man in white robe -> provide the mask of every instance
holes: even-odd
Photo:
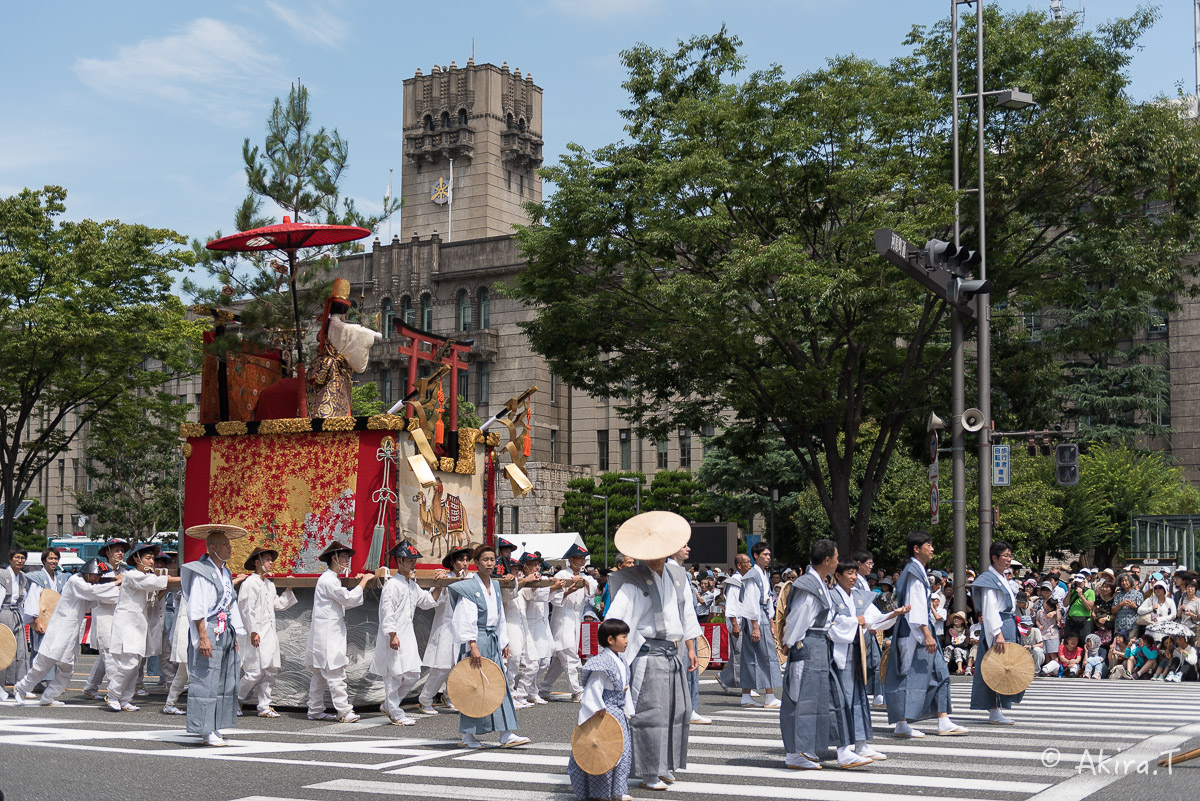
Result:
[[[397,560],[398,570],[387,580],[380,595],[378,616],[379,626],[370,672],[382,676],[384,687],[384,702],[382,708],[393,725],[414,725],[415,721],[404,712],[401,705],[408,693],[420,678],[421,666],[413,625],[413,618],[416,608],[431,609],[437,605],[437,598],[444,592],[444,588],[437,588],[432,592],[421,588],[411,576],[421,555],[409,542],[402,542],[388,554]]]
[[[422,666],[429,669],[419,697],[420,711],[427,715],[435,715],[439,712],[433,706],[435,696],[442,690],[451,670],[456,663],[451,613],[448,594],[443,593],[438,599],[429,635],[422,658]],[[464,578],[468,577],[471,550],[466,547],[450,551],[442,560],[442,569],[435,573],[435,578],[457,577]],[[447,697],[445,706],[450,711],[456,711]]]
[[[365,586],[373,576],[369,573],[360,573],[357,577],[359,585],[347,591],[341,584],[339,574],[348,573],[354,550],[335,541],[317,558],[329,565],[319,578],[314,593],[313,608],[306,662],[311,671],[308,701],[308,720],[336,719],[343,723],[353,723],[361,719],[350,704],[344,669],[348,663],[345,610],[363,604]],[[326,714],[324,698],[327,689],[336,711],[336,715]]]
[[[276,612],[289,609],[298,602],[292,589],[288,587],[281,596],[270,577],[278,552],[273,549],[255,548],[244,564],[244,569],[252,571],[239,588],[238,603],[246,633],[238,639],[242,668],[242,675],[238,689],[239,702],[249,699],[250,693],[257,687],[257,713],[259,717],[276,718],[281,715],[271,706],[273,688],[281,666],[280,648],[277,635]]]
[[[71,679],[75,660],[78,653],[78,633],[88,608],[100,601],[116,602],[124,576],[118,576],[105,581],[104,576],[110,572],[108,565],[96,558],[87,562],[77,575],[69,578],[62,590],[62,595],[49,622],[39,651],[30,670],[14,687],[14,695],[18,704],[24,703],[27,696],[40,681],[47,680],[47,686],[41,697],[40,705],[59,707],[66,705],[58,698]],[[52,670],[55,676],[49,678]]]
[[[575,543],[565,554],[569,567],[557,572],[553,578],[564,582],[563,588],[551,594],[551,627],[555,642],[555,653],[548,668],[539,683],[540,687],[539,696],[546,698],[560,674],[566,673],[572,701],[577,703],[581,700],[583,688],[580,679],[580,630],[585,611],[598,590],[598,585],[592,577],[583,572],[589,551]]]
[[[515,708],[520,709],[549,703],[539,694],[538,679],[548,669],[555,650],[555,640],[549,624],[549,607],[551,595],[563,587],[563,581],[555,578],[551,585],[546,587],[532,586],[543,580],[540,571],[543,559],[536,553],[525,553],[520,557],[521,587],[518,594],[524,613],[525,640],[522,651],[520,674],[516,682],[513,696]]]
[[[100,701],[105,700],[99,691],[100,684],[113,669],[110,650],[110,639],[112,619],[115,609],[115,603],[98,603],[91,609],[91,624],[89,638],[89,644],[99,653],[82,691],[85,696]],[[131,546],[128,542],[119,538],[110,538],[98,551],[98,556],[112,567],[114,576],[126,572],[127,568],[124,562],[125,555]]]
[[[130,552],[127,562],[133,569],[124,574],[125,578],[113,616],[110,637],[110,652],[113,669],[108,676],[107,705],[114,711],[136,712],[140,709],[132,701],[142,664],[147,654],[150,611],[157,593],[164,591],[170,586],[180,586],[180,578],[155,574],[154,559],[159,551],[158,545],[144,544]]]

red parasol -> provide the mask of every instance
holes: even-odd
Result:
[[[286,252],[288,259],[288,276],[296,327],[297,373],[301,385],[298,389],[300,410],[306,415],[303,381],[304,366],[299,309],[296,288],[295,253],[298,248],[328,246],[357,240],[369,236],[371,232],[367,229],[355,226],[292,222],[290,216],[285,215],[282,223],[241,232],[208,242],[205,248],[216,251],[248,252],[278,250]]]
[[[367,229],[355,226],[319,224],[292,222],[289,216],[284,216],[283,223],[242,232],[211,241],[205,246],[211,250],[246,252],[272,250],[282,250],[290,253],[300,248],[325,246],[345,243],[368,237],[371,232]]]

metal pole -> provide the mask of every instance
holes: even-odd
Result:
[[[951,410],[952,514],[954,590],[954,610],[967,609],[966,586],[965,444],[962,426],[962,417],[965,410],[965,366],[963,320],[958,309],[952,305],[950,318],[952,362]],[[952,158],[955,207],[953,238],[956,247],[960,246],[961,210],[959,197],[961,188],[960,167],[960,140],[958,58],[958,0],[951,0],[952,38],[951,81],[953,148]]]
[[[606,495],[604,499],[605,509],[605,568],[608,569],[610,565],[609,554],[609,526],[608,503],[608,498]]]
[[[990,563],[989,556],[992,536],[992,501],[991,470],[987,469],[991,462],[991,432],[992,426],[990,364],[990,296],[982,292],[977,298],[978,338],[977,350],[979,403],[984,425],[979,433],[978,454],[978,479],[980,570],[986,570]],[[984,124],[985,120],[983,42],[983,0],[978,0],[976,8],[976,73],[978,176],[978,252],[980,257],[979,280],[987,280],[986,244],[986,211],[984,177],[985,159],[985,147]]]

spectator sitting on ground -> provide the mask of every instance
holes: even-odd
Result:
[[[1074,633],[1068,633],[1059,649],[1058,660],[1061,667],[1063,677],[1077,677],[1081,674],[1084,651],[1079,645],[1078,635]]]
[[[962,675],[965,671],[965,666],[967,658],[967,643],[966,614],[960,611],[953,613],[950,617],[946,634],[946,643],[943,653],[944,658],[951,673]]]
[[[1101,679],[1104,659],[1101,649],[1100,637],[1093,632],[1085,638],[1084,652],[1084,663],[1083,678]]]
[[[1126,660],[1126,669],[1130,679],[1149,679],[1156,666],[1156,661],[1158,657],[1158,651],[1151,636],[1143,635],[1133,649],[1132,657]]]
[[[1200,633],[1200,599],[1197,595],[1198,582],[1194,579],[1190,579],[1185,586],[1184,596],[1177,606],[1177,619],[1179,623],[1192,629],[1193,633]]]
[[[966,675],[973,675],[974,669],[978,654],[978,644],[982,625],[977,621],[969,626],[967,639],[968,643]]]
[[[1152,595],[1144,600],[1138,610],[1138,624],[1150,626],[1156,623],[1168,622],[1174,620],[1176,611],[1174,603],[1167,595],[1168,585],[1164,580],[1159,580],[1154,583]]]
[[[1167,682],[1180,682],[1184,680],[1194,681],[1200,678],[1197,667],[1198,653],[1197,648],[1189,643],[1187,637],[1177,635],[1174,639],[1174,653],[1163,680]]]
[[[1031,616],[1024,612],[1020,612],[1017,622],[1020,644],[1029,651],[1033,660],[1035,671],[1035,675],[1040,673],[1045,661],[1044,641],[1040,630],[1034,624]],[[1018,597],[1018,606],[1020,606],[1020,599],[1021,593]]]
[[[1155,667],[1150,680],[1155,681],[1162,681],[1167,674],[1171,662],[1175,655],[1175,644],[1173,639],[1169,637],[1165,637],[1159,646],[1159,652]]]
[[[1128,675],[1125,668],[1125,663],[1128,656],[1127,650],[1130,645],[1123,634],[1116,633],[1108,649],[1105,661],[1105,677],[1111,679],[1126,678]]]
[[[1059,605],[1053,598],[1053,584],[1049,581],[1045,581],[1039,587],[1040,597],[1034,602],[1033,611],[1035,624],[1041,631],[1048,660],[1054,661],[1060,645]]]

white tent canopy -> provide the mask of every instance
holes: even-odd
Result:
[[[517,561],[525,552],[539,552],[547,562],[563,560],[567,551],[575,544],[586,548],[583,540],[578,532],[559,532],[555,533],[504,535],[497,535],[515,544],[516,548],[511,558]]]

